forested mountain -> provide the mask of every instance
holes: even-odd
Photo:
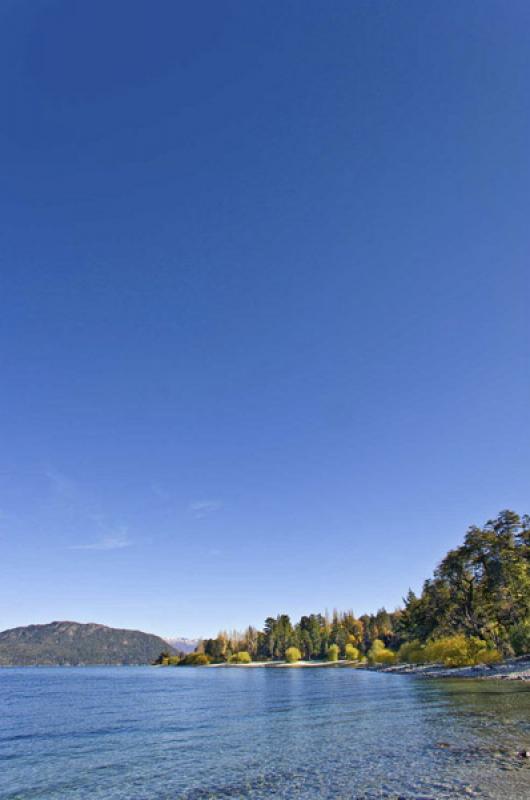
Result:
[[[0,666],[117,664],[130,665],[151,664],[163,650],[172,650],[164,640],[157,636],[134,630],[117,629],[97,624],[82,624],[74,622],[64,621],[41,625],[33,625],[6,630],[0,633]]]
[[[309,614],[293,624],[287,614],[267,618],[262,631],[249,626],[244,632],[221,632],[216,638],[202,641],[197,649],[212,661],[238,660],[238,655],[248,654],[252,660],[272,660],[293,657],[306,659],[343,658],[358,660],[366,657],[375,662],[388,663],[397,660],[417,662],[439,660],[451,665],[494,661],[504,656],[519,655],[530,652],[530,517],[504,511],[482,528],[471,526],[461,546],[449,552],[436,569],[433,578],[426,581],[419,597],[409,590],[402,608],[389,613],[384,608],[373,614],[356,617],[353,611],[329,614]]]

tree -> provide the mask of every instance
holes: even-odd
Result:
[[[156,665],[160,665],[167,666],[169,662],[170,654],[171,653],[167,650],[163,650],[160,654],[157,659],[153,662],[155,666]]]
[[[202,649],[197,648],[195,652],[201,652],[201,649],[209,657],[211,661],[218,662],[226,661],[229,655],[228,637],[223,631],[214,639],[209,639],[202,642]]]
[[[528,556],[528,518],[519,516],[512,511],[502,511],[496,519],[488,521],[482,529],[474,525],[468,529],[463,544],[448,553],[437,568],[432,579],[425,582],[421,597],[417,598],[410,591],[405,602],[405,607],[399,624],[404,639],[425,641],[455,634],[483,639],[506,655],[513,654],[512,632],[521,622],[530,617],[530,562]]]
[[[180,659],[177,666],[207,666],[210,662],[210,658],[206,654],[200,653],[190,653]]]
[[[510,638],[512,646],[516,655],[522,655],[530,653],[530,618],[519,623],[512,628],[510,632]]]
[[[270,658],[274,658],[275,650],[275,638],[276,620],[272,617],[268,617],[265,621],[263,635],[263,652],[266,657]]]
[[[312,615],[302,617],[300,621],[300,643],[304,651],[304,656],[308,659],[314,657],[318,657],[321,651],[322,643],[322,638],[323,620],[321,615],[311,614]]]
[[[275,651],[276,658],[284,658],[286,650],[293,642],[293,636],[294,632],[289,615],[283,614],[277,618],[277,623],[276,627],[277,635]]]
[[[258,646],[259,636],[257,629],[251,626],[246,629],[243,639],[244,650],[250,654],[251,658],[256,658],[258,650]]]

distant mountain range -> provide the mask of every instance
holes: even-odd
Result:
[[[165,641],[174,649],[179,652],[188,653],[193,652],[197,646],[199,641],[198,639],[178,638],[166,638]]]
[[[94,623],[84,624],[67,621],[57,621],[48,624],[40,625],[33,625],[6,630],[0,633],[0,666],[61,665],[135,665],[150,664],[164,651],[184,650],[182,647],[175,647],[160,637],[135,630],[117,629]],[[189,640],[171,640],[187,642]]]

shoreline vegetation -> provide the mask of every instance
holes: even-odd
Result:
[[[155,663],[164,666],[257,667],[282,668],[349,667],[428,677],[497,677],[507,679],[530,680],[530,517],[506,510],[480,528],[474,525],[468,529],[463,544],[448,553],[425,584],[419,597],[409,589],[401,608],[389,612],[384,607],[375,613],[356,617],[353,611],[309,614],[293,624],[287,614],[267,618],[262,631],[250,626],[244,631],[221,632],[213,639],[201,640],[193,653],[176,655],[163,651]]]

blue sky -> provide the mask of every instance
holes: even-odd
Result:
[[[528,2],[230,2],[62,2],[18,0],[0,7],[1,261],[0,628],[63,618],[192,636],[263,621],[266,615],[351,607],[358,613],[397,605],[409,586],[418,589],[448,548],[458,543],[469,523],[482,523],[504,507],[529,512],[529,336],[530,64]]]

